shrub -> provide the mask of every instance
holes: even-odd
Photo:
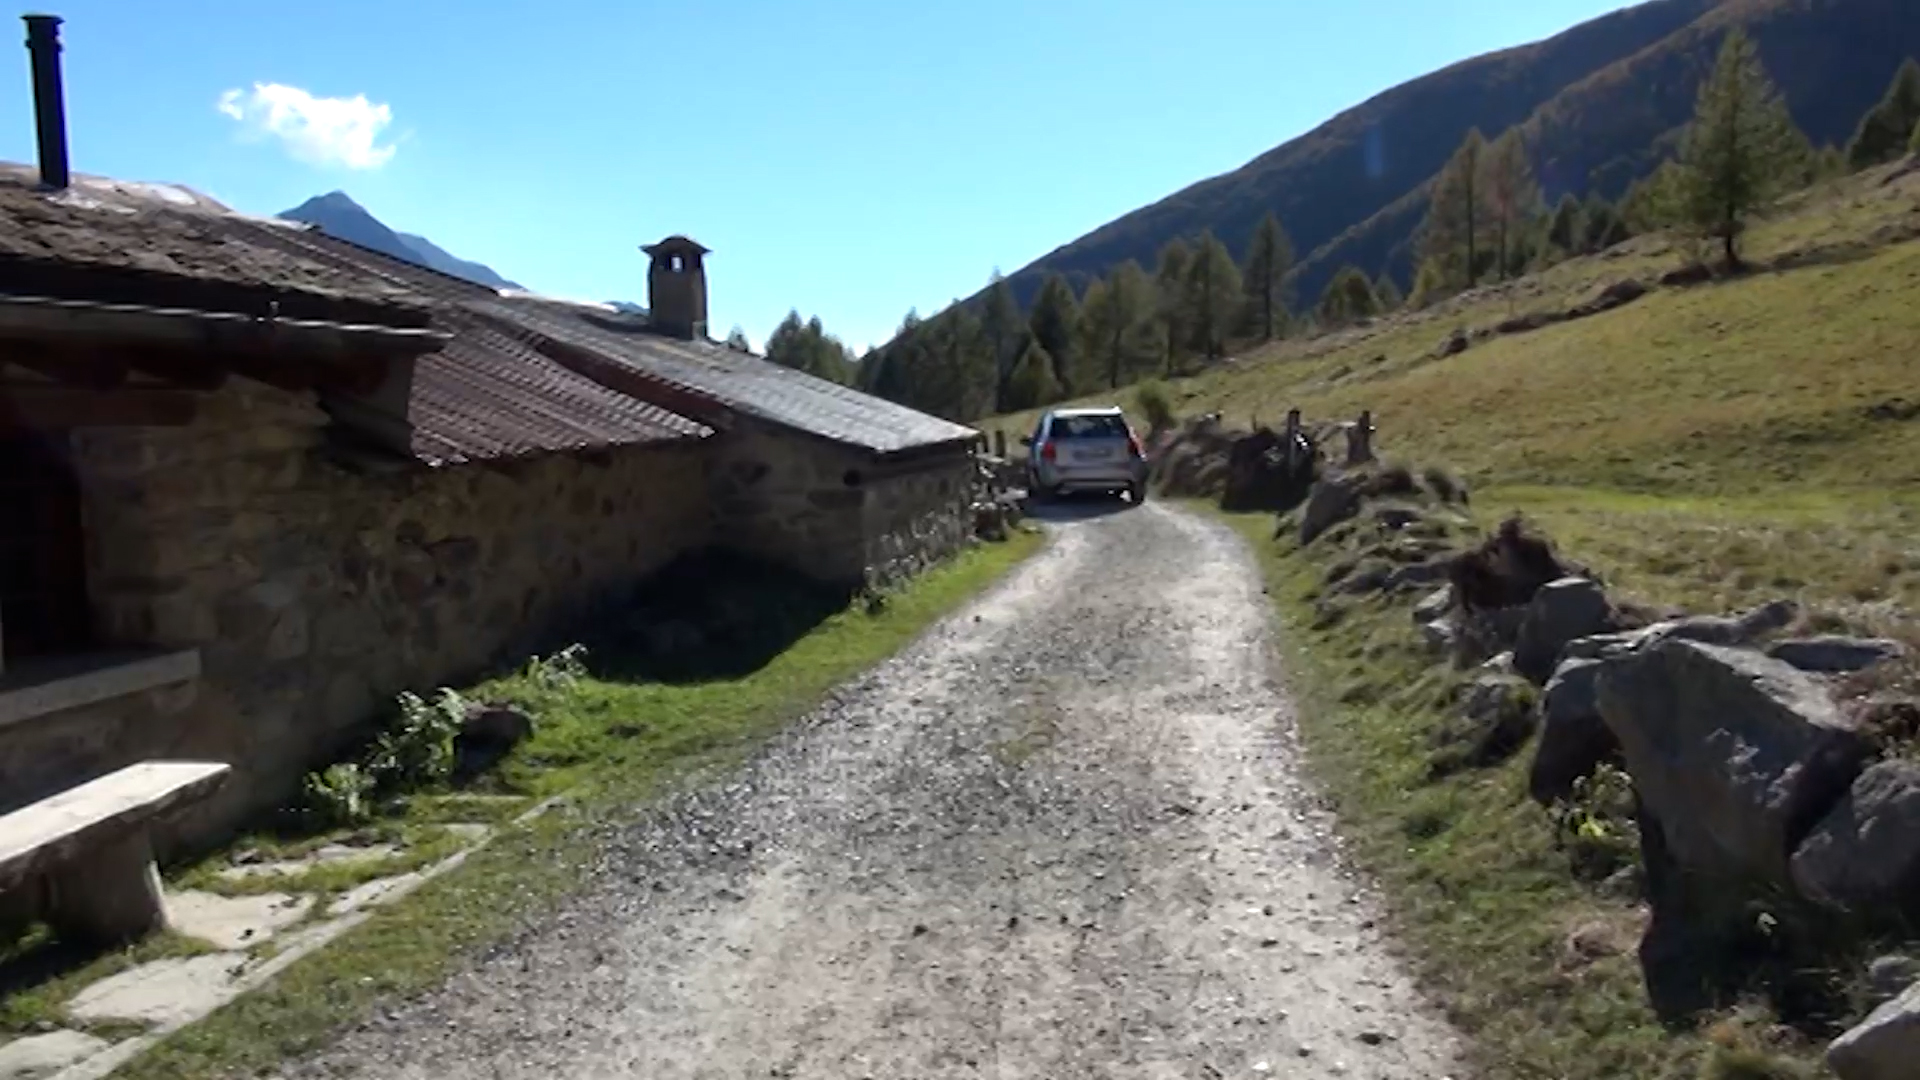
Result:
[[[375,786],[374,778],[357,764],[340,763],[318,772],[310,773],[303,779],[301,811],[319,829],[351,827],[363,824],[372,818],[374,810],[372,797]]]
[[[1151,431],[1161,431],[1175,426],[1176,418],[1169,388],[1162,382],[1156,380],[1144,383],[1135,390],[1136,401],[1140,410],[1147,420]]]
[[[1567,853],[1575,876],[1587,881],[1600,881],[1633,864],[1638,856],[1638,836],[1634,813],[1634,795],[1631,777],[1624,770],[1604,763],[1592,776],[1575,781],[1572,797],[1555,804],[1552,811],[1557,846]]]
[[[1917,123],[1910,137],[1908,149],[1910,154],[1920,155],[1920,123]]]
[[[528,662],[522,673],[523,677],[543,690],[563,689],[572,685],[588,673],[584,662],[589,650],[583,645],[576,642],[547,657],[536,657]]]
[[[451,775],[455,761],[455,740],[466,718],[467,704],[456,691],[442,688],[429,703],[410,691],[397,695],[399,714],[396,724],[381,733],[375,743],[369,765],[377,789],[384,791],[429,787],[443,782]]]

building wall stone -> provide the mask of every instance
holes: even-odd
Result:
[[[302,772],[336,753],[403,689],[427,689],[472,677],[497,658],[619,596],[678,555],[706,546],[712,533],[700,447],[625,447],[590,455],[556,454],[492,463],[368,472],[338,464],[324,449],[326,417],[311,399],[236,379],[207,400],[194,424],[179,429],[103,429],[74,432],[75,461],[82,480],[95,622],[107,644],[200,648],[204,673],[193,705],[135,742],[155,753],[227,761],[237,768],[232,784],[180,827],[185,840],[216,833],[252,811],[285,798]]]

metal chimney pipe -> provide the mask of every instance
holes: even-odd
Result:
[[[42,187],[64,190],[70,183],[69,163],[60,58],[59,27],[63,20],[58,16],[29,14],[22,17],[27,25],[27,46],[30,53],[39,155],[39,168]]]

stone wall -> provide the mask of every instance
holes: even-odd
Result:
[[[963,450],[909,465],[878,465],[870,455],[782,429],[743,421],[719,440],[709,474],[718,542],[734,550],[785,565],[824,580],[856,586],[905,576],[958,549],[965,541],[968,527],[970,458]]]
[[[865,558],[868,581],[878,584],[890,584],[913,576],[965,546],[972,537],[974,464],[966,454],[956,454],[906,466],[894,466],[892,473],[875,475],[867,484]]]
[[[239,379],[208,399],[194,425],[178,429],[76,431],[75,459],[83,484],[95,621],[107,643],[200,648],[204,672],[190,707],[143,722],[115,748],[116,756],[204,757],[236,764],[235,782],[178,830],[190,841],[220,832],[248,812],[284,799],[303,771],[340,749],[401,690],[458,682],[539,632],[579,616],[596,600],[631,586],[679,554],[707,545],[711,535],[702,448],[631,447],[592,456],[555,455],[493,464],[369,473],[337,465],[321,448],[326,417],[311,400]]]

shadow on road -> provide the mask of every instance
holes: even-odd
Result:
[[[1133,510],[1133,505],[1123,497],[1089,493],[1060,495],[1051,500],[1030,499],[1028,505],[1028,516],[1037,522],[1066,523],[1096,519]]]

